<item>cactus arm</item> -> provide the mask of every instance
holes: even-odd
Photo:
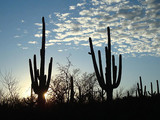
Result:
[[[157,86],[157,93],[159,96],[159,84],[158,80],[156,80]]]
[[[141,95],[141,91],[139,87],[139,83],[137,83],[137,91],[139,95],[140,97]]]
[[[33,73],[32,64],[31,59],[29,59],[29,66],[30,70],[31,82],[32,85],[31,85],[33,89],[35,92],[35,93],[39,92],[37,91],[38,89],[38,85],[35,81]]]
[[[142,79],[140,75],[139,79],[140,77],[140,83],[141,84],[137,83],[137,90],[140,97],[145,96],[147,96],[146,86],[144,86],[144,92],[143,90]]]
[[[117,74],[117,66],[115,66],[115,58],[113,54],[112,56],[112,63],[113,75],[113,86],[116,82]]]
[[[34,85],[32,84],[36,83],[34,81],[33,72],[31,59],[29,59],[29,63],[30,73],[32,85],[33,88]]]
[[[34,76],[35,74],[34,80],[36,85],[38,86],[37,75],[38,74],[37,69],[36,59],[36,55],[34,55]]]
[[[120,53],[119,58],[119,71],[117,81],[115,85],[114,84],[114,88],[117,88],[119,85],[121,81],[122,71],[122,57]]]
[[[144,88],[144,96],[147,96],[146,87],[145,85]],[[143,93],[142,92],[142,94],[143,94]]]
[[[148,91],[148,94],[152,96],[153,94],[153,87],[152,82],[150,83],[151,87],[151,92]]]
[[[104,88],[105,86],[103,79],[102,81],[101,78],[98,68],[97,63],[95,57],[94,49],[93,48],[92,40],[93,39],[89,38],[90,50],[92,52],[89,53],[92,57],[93,64],[97,78],[97,79],[99,83],[100,87]]]
[[[103,89],[107,89],[106,88],[104,85],[105,83],[104,82],[103,69],[102,65],[101,54],[100,50],[98,51],[99,63],[100,75],[101,79],[103,83],[102,82],[103,86],[102,90]]]
[[[140,82],[141,94],[143,94],[143,90],[142,81],[141,75],[139,78],[140,78]]]
[[[51,78],[52,68],[52,64],[53,58],[51,57],[48,70],[48,78],[46,86],[47,86],[47,90],[49,87],[50,82]]]

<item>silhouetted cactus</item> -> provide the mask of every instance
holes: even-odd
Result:
[[[74,90],[73,77],[71,75],[70,82],[71,91],[70,96],[70,102],[73,103],[74,101]]]
[[[117,76],[117,66],[115,64],[115,58],[113,54],[112,57],[112,69],[113,67],[112,71],[113,75],[112,74],[113,78],[113,82],[112,83],[111,72],[111,44],[110,33],[110,29],[111,28],[107,27],[108,35],[108,47],[105,47],[106,61],[105,73],[105,77],[104,79],[103,70],[101,57],[101,53],[99,49],[98,51],[99,65],[99,70],[98,68],[96,60],[94,51],[93,47],[92,40],[93,39],[89,38],[90,47],[90,51],[89,53],[92,57],[93,64],[94,68],[99,84],[101,88],[107,92],[107,99],[108,101],[112,101],[113,97],[113,89],[117,88],[119,85],[121,80],[122,68],[122,56],[120,53],[119,58],[119,68],[118,79]],[[106,82],[105,80],[106,78]]]
[[[31,78],[32,89],[34,90],[35,94],[38,94],[38,103],[41,107],[42,106],[45,104],[45,99],[44,95],[47,91],[49,87],[51,77],[52,67],[52,57],[51,57],[48,70],[48,79],[44,73],[45,69],[45,25],[44,16],[42,19],[43,26],[42,33],[42,46],[40,50],[41,61],[40,64],[40,72],[37,68],[36,56],[35,54],[33,59],[34,63],[34,75],[33,72],[31,59],[29,59],[30,74]]]
[[[148,91],[149,95],[153,96],[152,97],[160,94],[159,91],[159,84],[158,80],[156,80],[157,88],[157,93],[155,90],[153,93],[153,86],[151,81],[151,92]]]
[[[143,92],[143,88],[141,76],[139,77],[140,79],[140,87],[138,82],[137,84],[137,90],[139,97],[147,96],[146,87],[147,86],[144,86],[144,90]]]
[[[159,91],[159,84],[158,80],[156,80],[157,86],[157,94],[159,95],[160,94]]]
[[[152,97],[156,95],[156,92],[153,92],[153,86],[151,81],[150,85],[151,83],[151,92],[148,91],[148,94],[152,96]]]

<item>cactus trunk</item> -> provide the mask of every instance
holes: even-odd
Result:
[[[70,81],[71,89],[70,98],[70,102],[73,103],[74,101],[74,90],[73,77],[71,75]]]
[[[43,92],[39,92],[41,93],[38,93],[38,103],[40,106],[44,106],[45,102],[45,97]]]
[[[40,65],[40,72],[37,68],[36,56],[35,54],[33,59],[34,63],[34,70],[33,72],[31,59],[29,59],[30,77],[31,75],[32,89],[34,90],[35,94],[38,94],[38,105],[43,106],[44,106],[45,102],[45,98],[44,95],[47,91],[49,87],[51,77],[52,67],[52,57],[51,57],[48,70],[48,79],[44,73],[45,69],[45,25],[44,16],[42,19],[43,26],[42,31],[42,46],[40,50],[40,56],[41,60]],[[34,71],[34,75],[33,73]]]
[[[108,101],[112,101],[113,97],[113,89],[117,88],[119,85],[121,80],[122,68],[122,57],[120,53],[119,58],[119,69],[118,78],[117,75],[117,66],[115,64],[115,58],[113,54],[112,57],[112,62],[113,66],[112,67],[112,71],[111,68],[111,42],[110,33],[110,29],[109,27],[107,28],[108,34],[108,47],[105,47],[105,52],[106,62],[105,73],[105,77],[104,79],[103,70],[101,57],[101,53],[100,49],[98,52],[99,64],[99,70],[98,68],[96,60],[94,51],[92,41],[91,37],[90,39],[89,37],[90,51],[89,53],[92,57],[93,64],[97,79],[101,88],[106,91],[107,95],[107,99]],[[112,81],[113,79],[113,83]],[[112,74],[114,75],[111,75]]]

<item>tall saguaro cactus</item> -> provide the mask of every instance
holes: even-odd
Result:
[[[110,33],[110,29],[111,28],[107,27],[108,35],[108,48],[106,45],[105,50],[106,63],[105,72],[105,77],[104,79],[103,70],[101,56],[101,52],[102,51],[98,50],[99,66],[99,70],[98,68],[96,60],[94,51],[93,47],[92,40],[93,39],[89,38],[90,50],[89,54],[93,57],[92,58],[94,68],[99,84],[102,89],[106,91],[107,95],[107,99],[108,101],[112,101],[113,97],[113,89],[117,88],[119,85],[121,81],[122,67],[122,56],[120,53],[119,58],[119,69],[118,78],[117,75],[117,66],[115,64],[115,58],[113,54],[112,57],[112,72],[111,71],[111,42]],[[113,74],[112,76],[111,73]]]
[[[44,95],[47,91],[49,87],[51,77],[52,67],[52,58],[51,56],[48,70],[48,79],[44,73],[45,69],[45,24],[44,17],[42,17],[42,22],[43,26],[42,31],[42,46],[40,50],[40,59],[41,57],[40,66],[40,72],[37,68],[36,56],[35,54],[33,59],[34,63],[34,74],[33,72],[31,59],[29,59],[29,63],[30,73],[31,79],[32,89],[34,90],[35,94],[38,94],[38,103],[41,107],[42,106],[45,104],[45,99]]]

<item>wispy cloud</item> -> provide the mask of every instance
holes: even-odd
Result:
[[[22,47],[23,50],[27,50],[29,48],[27,47]]]
[[[23,23],[26,21],[22,20],[20,21]]]
[[[34,37],[38,37],[38,38],[42,37],[42,34],[35,34]]]
[[[30,41],[27,43],[32,44],[37,44],[37,41]]]
[[[38,26],[42,27],[42,23],[35,23],[36,26]]]
[[[54,43],[46,43],[46,47],[54,45]]]
[[[19,47],[23,45],[19,43],[16,45],[19,46]]]
[[[63,52],[63,50],[61,49],[59,49],[58,52]]]
[[[19,38],[20,36],[19,35],[15,35],[14,38]]]
[[[69,10],[73,10],[77,7],[74,6],[69,6]]]

